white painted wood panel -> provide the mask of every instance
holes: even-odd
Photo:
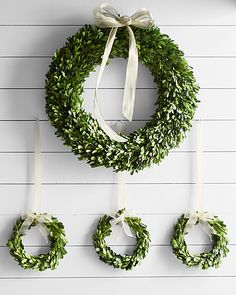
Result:
[[[117,209],[116,177],[112,169],[98,168],[92,169],[83,161],[79,161],[56,136],[45,115],[44,82],[53,51],[64,44],[66,37],[75,33],[81,24],[92,23],[92,10],[98,2],[90,0],[85,3],[75,0],[41,0],[1,1],[0,18],[0,138],[0,284],[2,293],[13,294],[18,293],[31,294],[33,289],[36,295],[43,289],[58,294],[71,294],[78,290],[84,294],[119,294],[121,289],[138,295],[143,293],[154,294],[158,292],[168,294],[198,294],[203,291],[214,294],[230,293],[236,281],[236,219],[236,172],[236,141],[234,136],[236,125],[236,82],[235,78],[236,58],[236,3],[231,0],[178,0],[153,0],[129,2],[110,0],[121,13],[130,14],[145,5],[150,10],[162,32],[170,35],[184,52],[201,87],[198,97],[201,101],[193,122],[193,126],[185,141],[160,164],[132,176],[126,175],[127,207],[136,211],[148,226],[152,236],[152,246],[146,260],[131,272],[115,270],[99,261],[92,245],[91,237],[100,216]],[[68,253],[57,270],[40,273],[22,270],[14,261],[5,245],[16,218],[31,205],[33,194],[33,130],[35,117],[40,117],[43,157],[42,211],[52,213],[65,224],[68,241]],[[205,166],[204,209],[219,215],[229,227],[230,253],[218,270],[213,269],[206,271],[185,268],[173,255],[168,244],[174,224],[178,216],[193,206],[196,189],[195,180],[195,120],[203,119],[204,162]],[[100,91],[101,108],[105,118],[113,123],[121,118],[121,106],[126,60],[113,60],[105,72]],[[135,121],[127,126],[126,130],[132,130],[145,123],[154,109],[156,89],[148,70],[140,66],[136,105],[134,117]],[[210,246],[208,237],[196,228],[186,239],[192,250],[200,250]],[[27,249],[36,253],[45,248],[44,240],[36,230],[25,238]],[[86,110],[92,111],[92,99],[97,72],[86,81],[84,97]],[[118,251],[133,250],[133,240],[123,236],[117,240],[109,239],[109,243]]]

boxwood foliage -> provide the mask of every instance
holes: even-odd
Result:
[[[52,220],[49,222],[45,222],[44,225],[48,231],[48,238],[51,243],[50,247],[50,251],[46,254],[40,254],[36,256],[32,256],[27,253],[24,247],[22,239],[23,234],[18,233],[25,219],[20,218],[17,220],[15,225],[11,236],[7,243],[7,244],[10,249],[10,253],[22,268],[27,269],[32,269],[36,271],[43,271],[49,268],[53,270],[58,266],[60,258],[61,260],[67,252],[65,248],[67,241],[65,237],[65,233],[63,224],[56,219],[58,218],[52,217]],[[38,223],[35,220],[30,227],[34,226]]]
[[[161,34],[159,28],[154,26],[146,30],[132,27],[136,39],[139,57],[139,61],[149,69],[158,88],[156,107],[150,119],[145,126],[133,132],[129,136],[121,134],[129,140],[122,143],[112,140],[105,134],[91,114],[86,112],[83,106],[83,93],[85,80],[101,63],[102,57],[110,29],[103,29],[90,25],[85,25],[74,35],[68,39],[64,47],[56,51],[46,77],[46,112],[52,125],[56,128],[56,135],[62,139],[65,145],[69,146],[78,158],[85,160],[93,167],[102,166],[111,167],[116,171],[128,171],[132,174],[153,164],[158,164],[168,154],[171,149],[176,148],[185,137],[185,133],[189,130],[198,102],[196,95],[199,89],[192,70],[184,57],[183,53],[178,47],[167,35]],[[128,58],[129,39],[126,28],[119,28],[111,53],[109,58]],[[145,96],[142,101],[145,105]]]
[[[115,253],[107,244],[105,238],[111,235],[111,226],[110,222],[112,219],[112,217],[108,215],[104,215],[99,221],[97,228],[93,236],[93,243],[100,260],[114,267],[115,268],[119,268],[125,270],[130,270],[138,264],[141,260],[145,258],[148,252],[150,244],[150,236],[147,230],[146,225],[142,224],[141,219],[137,217],[126,217],[125,221],[134,232],[136,236],[136,247],[132,255],[123,255]],[[117,211],[117,216],[123,213],[124,209]]]
[[[189,219],[184,216],[184,213],[178,220],[178,221],[174,227],[173,235],[171,240],[171,244],[173,251],[177,258],[183,262],[187,267],[198,267],[204,269],[208,269],[209,267],[213,267],[218,268],[222,261],[222,258],[226,257],[229,250],[227,247],[228,242],[227,233],[227,228],[223,221],[222,221],[216,216],[211,220],[207,221],[213,230],[212,239],[212,247],[211,251],[207,252],[203,252],[198,255],[191,253],[190,252],[185,241],[185,227]]]

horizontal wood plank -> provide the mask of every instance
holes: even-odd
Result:
[[[150,0],[145,4],[140,0],[133,2],[132,7],[124,0],[120,0],[119,3],[113,0],[109,1],[114,5],[121,14],[131,15],[136,11],[144,6],[151,11],[157,24],[167,25],[171,24],[178,25],[235,25],[235,20],[236,16],[234,2],[229,0],[223,2],[219,0],[215,0],[213,6],[211,1],[206,1],[200,0],[197,2],[193,0],[182,0],[177,2],[173,0],[167,0],[164,2],[160,0]],[[74,0],[70,0],[66,6],[64,0],[51,0],[50,3],[45,0],[39,2],[36,0],[23,0],[19,3],[18,1],[10,0],[11,1],[4,2],[0,13],[1,25],[27,25],[76,24],[93,23],[93,8],[97,5],[97,1],[88,1],[85,6],[84,3]]]
[[[227,257],[223,260],[221,267],[217,269],[212,268],[207,270],[188,268],[178,260],[177,260],[169,246],[153,246],[151,247],[147,256],[139,266],[128,272],[120,269],[115,269],[99,260],[93,246],[87,247],[71,247],[67,248],[68,253],[60,263],[59,267],[52,272],[51,270],[47,270],[41,273],[30,270],[25,270],[18,266],[9,253],[9,248],[0,248],[2,261],[0,269],[0,278],[29,277],[73,277],[130,277],[135,276],[139,277],[160,276],[167,276],[171,277],[180,276],[194,277],[195,276],[235,276],[236,246],[229,246],[230,252]],[[114,246],[113,250],[119,253],[129,253],[133,251],[133,246]],[[189,246],[189,250],[195,252],[201,250],[203,246]],[[42,249],[32,248],[28,247],[27,250],[31,253],[38,253]]]
[[[0,58],[0,88],[44,88],[45,76],[49,68],[49,64],[51,63],[51,58]],[[236,58],[188,58],[189,63],[193,68],[197,81],[202,88],[236,88],[236,81],[234,78],[236,63]],[[125,59],[118,58],[111,61],[109,65],[106,68],[100,87],[103,88],[123,88],[125,78],[123,73],[125,73],[126,63]],[[147,68],[146,68],[140,64],[137,84],[137,88],[156,88],[150,73]],[[84,88],[94,88],[95,86],[98,69],[96,72],[92,72],[84,84]],[[224,76],[222,80],[222,72]]]
[[[190,293],[194,295],[200,294],[204,285],[204,291],[208,293],[213,293],[216,295],[220,295],[224,292],[229,292],[234,288],[236,279],[233,277],[224,277],[220,278],[208,277],[182,277],[175,278],[173,277],[169,278],[165,277],[141,278],[94,278],[53,278],[49,279],[39,278],[35,279],[31,278],[23,279],[25,278],[17,279],[1,279],[1,288],[8,290],[9,294],[14,294],[23,289],[25,295],[31,295],[34,288],[34,295],[40,295],[42,289],[47,290],[53,290],[56,294],[61,295],[67,293],[72,294],[75,289],[84,290],[89,294],[94,292],[94,287],[97,294],[104,294],[105,290],[112,290],[112,295],[119,295],[121,290],[131,290],[137,295],[141,295],[148,291],[150,295],[159,290],[165,290],[165,294],[171,294],[175,292],[180,291],[182,295],[187,295]]]
[[[67,38],[77,32],[81,28],[77,26],[0,26],[0,39],[1,41],[0,56],[40,56],[52,56],[55,50],[63,46]],[[234,37],[236,33],[236,27],[234,26],[182,26],[160,26],[161,32],[169,35],[179,46],[181,50],[183,50],[186,56],[235,56],[236,48]]]
[[[86,215],[84,214],[100,215],[117,210],[117,188],[115,184],[62,184],[59,183],[55,184],[46,184],[42,185],[41,208],[42,212],[48,212],[57,215],[61,215],[65,214],[71,216],[78,214]],[[138,214],[174,214],[179,215],[194,206],[195,188],[195,184],[126,184],[126,198],[127,208],[134,210]],[[1,199],[0,214],[20,214],[26,210],[32,208],[34,186],[22,184],[0,184],[0,197]],[[236,184],[204,184],[204,209],[210,212],[222,215],[227,214],[236,214],[235,202]]]
[[[97,167],[93,169],[83,161],[76,160],[76,156],[71,153],[46,153],[42,155],[43,174],[42,183],[112,183],[115,179],[115,175],[110,168]],[[155,165],[151,168],[139,172],[133,175],[126,174],[126,181],[129,183],[191,183],[195,182],[195,157],[194,153],[170,153],[168,157],[159,165]],[[22,154],[2,153],[0,156],[1,167],[0,165],[0,175],[1,183],[28,183],[33,181],[33,154]],[[233,172],[236,165],[236,153],[222,153],[216,152],[214,153],[206,153],[204,157],[205,179],[205,183],[236,183],[236,178]]]

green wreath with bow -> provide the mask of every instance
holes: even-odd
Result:
[[[223,258],[226,257],[229,250],[227,247],[228,241],[227,232],[227,228],[223,221],[218,218],[219,217],[213,215],[206,212],[201,213],[197,211],[187,214],[183,214],[178,220],[174,227],[174,230],[172,238],[170,242],[174,253],[178,259],[182,261],[187,267],[198,267],[204,269],[208,269],[209,267],[213,267],[218,268],[221,263]],[[212,242],[212,249],[208,252],[203,252],[198,255],[190,252],[187,245],[185,241],[185,236],[194,225],[198,224],[199,222],[203,228],[206,232],[210,238]]]
[[[54,270],[58,266],[60,258],[61,260],[67,252],[65,248],[67,241],[65,237],[65,233],[63,224],[54,217],[48,214],[31,213],[18,219],[15,225],[11,236],[7,243],[7,244],[10,249],[10,253],[22,268],[27,269],[32,269],[36,271],[43,271],[47,269],[51,269]],[[40,226],[40,230],[44,237],[49,240],[51,244],[49,252],[45,254],[40,254],[36,256],[28,254],[23,244],[22,238],[26,233],[32,226],[36,226],[37,224]]]
[[[146,11],[137,12],[132,18],[122,17],[113,9],[109,7],[100,6],[95,12],[95,19],[97,26],[85,25],[74,35],[68,39],[64,47],[56,51],[46,77],[46,111],[51,123],[56,129],[56,135],[63,139],[65,145],[69,146],[78,158],[86,161],[93,167],[103,166],[112,168],[116,171],[128,171],[132,174],[149,166],[160,163],[162,159],[166,157],[171,149],[176,148],[185,137],[187,131],[189,131],[198,102],[196,95],[199,89],[192,70],[184,57],[183,53],[173,41],[166,35],[161,33],[159,28],[155,26]],[[139,61],[149,69],[157,86],[158,92],[155,111],[145,126],[133,132],[129,135],[112,133],[116,139],[107,134],[112,130],[101,117],[97,99],[95,96],[95,104],[97,120],[93,118],[91,114],[86,112],[83,106],[83,93],[85,80],[103,61],[104,50],[113,37],[114,42],[109,57],[114,58],[128,58],[128,64],[131,57],[129,52],[136,49]],[[104,19],[107,15],[118,23],[108,25],[112,28],[109,35],[109,28],[104,28]],[[131,30],[135,37],[136,47],[128,49],[131,36]]]
[[[135,216],[130,216],[128,212],[124,209],[121,209],[111,216],[107,214],[100,218],[97,228],[93,236],[93,243],[100,260],[111,266],[125,270],[130,270],[141,262],[141,260],[145,258],[148,252],[150,244],[150,235],[148,231],[146,226],[142,223],[141,219]],[[124,228],[125,232],[130,229],[134,232],[136,241],[136,246],[134,251],[132,255],[122,255],[115,252],[108,246],[105,239],[111,235],[112,231],[112,225],[118,224],[119,222]]]

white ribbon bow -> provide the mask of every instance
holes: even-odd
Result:
[[[129,226],[125,220],[125,218],[130,217],[136,217],[137,215],[132,211],[125,210],[119,215],[118,216],[117,212],[115,212],[108,215],[113,218],[110,221],[110,223],[112,227],[118,224],[119,225],[121,226],[121,229],[123,229],[126,235],[130,237],[136,238],[136,237],[132,232]]]
[[[154,21],[149,11],[144,8],[138,11],[130,17],[128,16],[120,16],[113,6],[107,3],[103,3],[94,9],[95,24],[101,28],[111,28],[106,44],[99,73],[97,80],[94,98],[94,109],[95,115],[100,126],[107,135],[113,140],[120,142],[126,142],[127,139],[117,134],[105,121],[101,113],[97,97],[98,88],[107,62],[114,42],[118,27],[126,27],[129,34],[129,50],[124,91],[122,113],[130,121],[132,121],[134,107],[136,86],[138,71],[138,53],[134,34],[130,26],[131,25],[142,29],[149,28],[153,25]]]
[[[218,234],[214,231],[214,229],[209,223],[214,217],[214,215],[210,213],[206,212],[190,211],[192,212],[185,213],[184,217],[187,218],[188,218],[188,220],[185,227],[184,234],[187,234],[193,227],[195,225],[198,223],[200,224],[203,229],[207,234],[209,237],[211,241],[213,233],[214,235]]]
[[[43,214],[39,213],[35,213],[31,212],[22,216],[22,218],[24,221],[21,226],[19,230],[19,234],[21,235],[25,235],[27,231],[30,227],[34,221],[39,225],[39,230],[47,242],[48,242],[48,230],[44,223],[47,223],[52,221],[52,217],[51,215],[46,213]]]

